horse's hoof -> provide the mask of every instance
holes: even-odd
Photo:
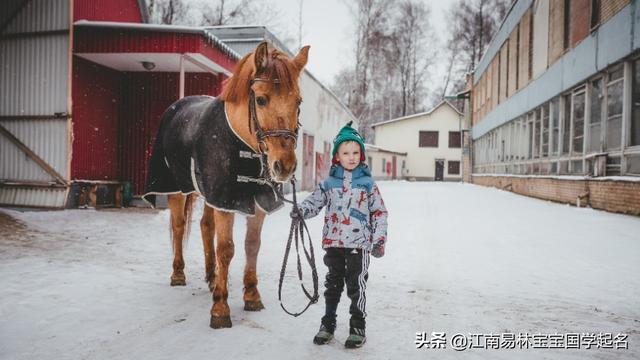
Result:
[[[225,328],[231,328],[232,326],[230,316],[213,316],[212,314],[210,322],[210,327],[214,329]]]
[[[247,301],[249,300],[245,301],[244,310],[247,311],[259,311],[264,309],[264,306],[260,300],[254,301]]]
[[[173,286],[186,286],[186,278],[183,276],[178,276],[176,277],[172,276],[170,285]]]

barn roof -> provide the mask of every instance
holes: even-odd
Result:
[[[202,71],[203,66],[213,71],[230,75],[234,64],[239,59],[240,55],[203,27],[198,27],[134,23],[80,20],[74,23],[77,34],[74,44],[74,53],[79,56],[114,69],[122,71],[149,71],[142,67],[141,62],[153,62],[155,66],[153,71],[161,71],[174,72],[179,71],[181,55],[185,55],[191,60],[185,70],[189,72],[194,71]]]

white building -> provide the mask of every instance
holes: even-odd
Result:
[[[389,120],[372,125],[375,132],[375,145],[386,149],[406,153],[406,165],[403,171],[403,178],[414,180],[460,181],[462,168],[461,131],[463,116],[456,108],[446,101],[442,101],[432,109],[426,112]]]
[[[366,162],[369,167],[373,177],[377,180],[393,180],[403,178],[406,174],[406,165],[407,153],[394,151],[370,144],[365,144],[365,150]]]

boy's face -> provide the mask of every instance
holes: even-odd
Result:
[[[341,166],[347,170],[352,170],[357,167],[360,162],[361,156],[361,150],[360,146],[357,142],[353,141],[345,141],[339,145],[337,153],[338,160]]]

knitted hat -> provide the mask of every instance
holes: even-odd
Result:
[[[342,127],[333,142],[332,161],[333,163],[337,163],[336,158],[336,154],[341,143],[347,141],[355,141],[360,145],[361,149],[361,156],[360,160],[364,162],[365,154],[364,139],[355,129],[351,127],[353,121],[349,121],[346,125]]]

